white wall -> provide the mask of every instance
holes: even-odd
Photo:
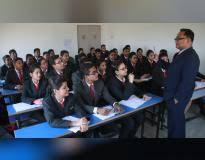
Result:
[[[175,23],[104,23],[99,25],[103,26],[102,27],[102,43],[106,44],[108,49],[117,48],[121,51],[124,45],[129,44],[131,45],[133,52],[139,47],[143,48],[146,52],[147,49],[153,49],[155,48],[158,53],[161,48],[167,49],[171,57],[176,52],[174,40],[179,29],[183,27],[193,29],[195,36],[194,47],[199,55],[200,56],[201,64],[200,71],[205,74],[205,64],[202,63],[205,62],[205,56],[203,52],[205,51],[205,47],[204,43],[205,39],[205,23],[183,23],[179,24]],[[29,53],[33,53],[33,49],[36,47],[40,48],[42,52],[52,47],[58,54],[62,49],[67,49],[70,51],[71,55],[75,55],[77,52],[77,24],[71,23],[49,23],[45,24],[41,23],[0,23],[0,51],[1,57],[5,54],[7,54],[10,49],[15,48],[21,57],[25,57],[25,54]],[[2,65],[2,60],[0,62]]]

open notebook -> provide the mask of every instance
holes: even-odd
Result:
[[[14,108],[16,112],[22,112],[30,109],[39,108],[43,106],[41,105],[33,105],[27,104],[22,102],[22,103],[13,104],[13,108]]]
[[[146,102],[146,101],[141,98],[136,97],[138,96],[133,95],[127,100],[123,100],[119,102],[120,104],[134,109],[138,108],[140,106]]]

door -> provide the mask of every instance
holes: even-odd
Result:
[[[101,44],[101,26],[99,25],[78,25],[77,28],[78,48],[83,48],[85,53],[87,54],[91,51],[90,50],[91,47],[100,48]]]

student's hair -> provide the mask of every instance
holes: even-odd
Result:
[[[116,53],[114,49],[113,49],[109,51],[108,54],[109,55],[112,53]]]
[[[97,52],[101,52],[101,49],[97,48],[95,51],[97,54]]]
[[[58,76],[54,76],[54,77],[49,78],[49,80],[48,80],[51,87],[53,89],[59,90],[63,83],[66,82],[67,82],[65,78],[63,77]]]
[[[35,48],[34,51],[34,52],[39,51],[40,53],[40,49],[39,48]]]
[[[155,53],[151,50],[148,50],[146,54],[147,58],[151,53]]]
[[[131,52],[129,55],[129,59],[130,59],[135,55],[137,54],[135,52]]]
[[[91,47],[90,50],[91,51],[93,49],[95,49],[95,47]]]
[[[97,62],[96,66],[99,67],[104,61],[106,64],[106,60],[101,60]]]
[[[190,29],[183,28],[179,30],[181,31],[179,32],[184,32],[184,35],[189,38],[190,38],[193,43],[194,39],[194,32]]]
[[[49,55],[52,51],[53,52],[55,51],[53,49],[49,49],[48,51]]]
[[[40,66],[43,60],[48,61],[44,58],[41,58],[39,61],[38,65]]]
[[[125,63],[121,60],[118,60],[114,62],[114,70],[117,71],[118,71],[120,65]]]
[[[163,49],[161,49],[159,55],[159,59],[161,59],[163,57],[167,56],[168,58],[168,55],[167,50]]]
[[[92,63],[83,63],[81,67],[83,67],[81,69],[83,70],[81,70],[84,76],[87,75],[89,75],[89,70],[93,67],[97,67]]]
[[[31,57],[33,58],[33,55],[31,54],[26,54],[26,60]]]
[[[59,55],[55,55],[51,57],[50,56],[49,62],[51,66],[54,65],[55,65],[55,60],[59,58]]]
[[[13,59],[13,64],[17,64],[15,63],[20,60],[20,62],[21,60],[23,64],[23,59],[19,57],[17,57],[14,61]]]
[[[41,70],[40,66],[37,64],[32,64],[29,68],[29,73],[33,73],[35,70],[36,69],[40,69]]]
[[[143,52],[142,48],[138,48],[137,51],[137,52],[142,51]]]
[[[9,54],[14,53],[18,54],[17,53],[15,49],[11,49],[10,51],[9,49]]]
[[[60,56],[62,56],[67,53],[68,54],[70,53],[66,50],[62,50],[60,53]]]
[[[129,45],[125,45],[125,48],[131,48],[131,46]]]
[[[11,58],[10,57],[9,55],[6,55],[2,57],[2,60],[5,62],[7,58]]]
[[[79,54],[81,51],[84,51],[83,48],[79,48],[78,51]]]
[[[104,45],[103,43],[101,46],[102,49],[102,47],[106,47],[105,43]]]
[[[43,56],[47,54],[50,55],[50,53],[46,51],[44,53],[43,51]]]
[[[123,52],[128,49],[130,49],[128,47],[124,47],[123,50]]]

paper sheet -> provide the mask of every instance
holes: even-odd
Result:
[[[115,116],[115,114],[118,114],[113,111],[115,110],[112,110],[109,114],[105,116],[103,115],[97,114],[93,114],[93,115],[102,120],[108,119],[109,118]],[[111,106],[106,106],[103,108],[113,109],[113,107]]]
[[[123,100],[119,102],[119,103],[128,107],[136,109],[137,108],[146,102],[146,101],[141,98],[136,97],[138,96],[133,95],[127,100]]]
[[[43,105],[31,105],[24,103],[16,103],[18,104],[13,104],[13,108],[14,108],[16,112],[20,112],[35,108],[41,107]]]
[[[66,116],[68,117],[64,117],[63,120],[73,121],[77,121],[81,118],[77,118],[72,116]],[[78,126],[74,127],[71,127],[67,130],[73,131],[71,132],[77,133],[80,129],[80,127]]]
[[[196,81],[195,84],[195,89],[197,89],[204,88],[205,86],[205,82]]]

